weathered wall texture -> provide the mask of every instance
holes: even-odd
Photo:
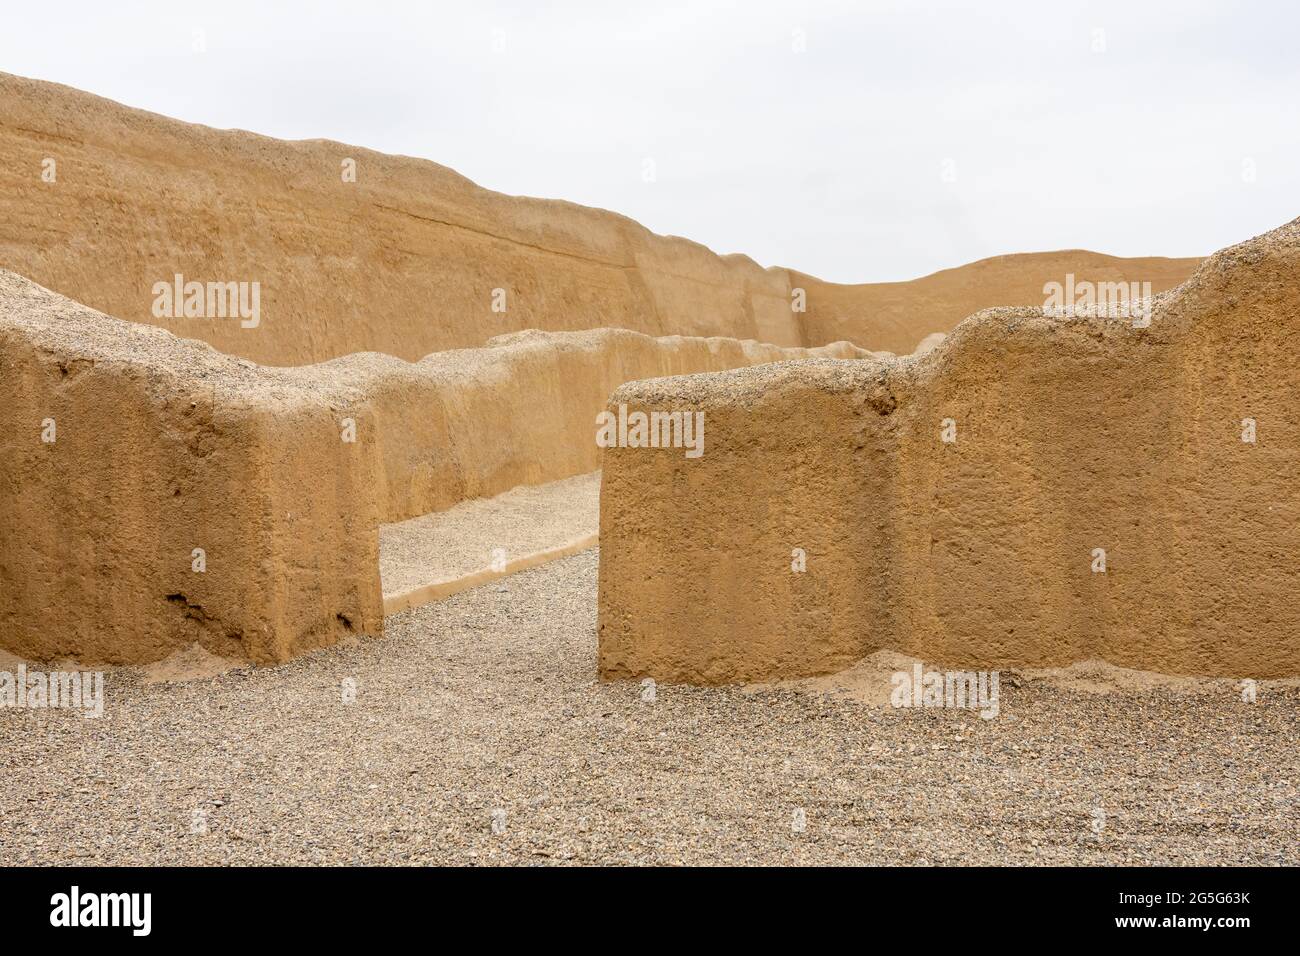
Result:
[[[872,355],[843,342],[810,351],[720,338],[651,337],[638,333],[609,329],[577,333],[525,332],[495,340],[486,348],[439,352],[413,364],[378,355],[352,356],[319,366],[321,374],[364,394],[365,412],[374,419],[379,457],[378,483],[382,521],[391,522],[442,509],[464,500],[493,495],[522,484],[538,484],[599,469],[601,449],[596,444],[596,419],[614,388],[633,379],[728,369],[755,364],[813,357],[866,358]]]
[[[705,411],[707,441],[703,457],[688,461],[676,450],[614,448],[605,453],[601,508],[600,667],[603,676],[709,683],[832,672],[878,649],[894,649],[940,665],[977,668],[1062,665],[1088,658],[1169,673],[1269,678],[1300,674],[1300,445],[1294,425],[1300,390],[1295,354],[1300,326],[1300,219],[1214,256],[1181,288],[1158,299],[1150,328],[1135,330],[1127,319],[1043,317],[1040,310],[994,310],[970,318],[926,356],[894,361],[802,362],[623,386],[609,401],[646,409],[693,408]],[[942,420],[956,421],[957,442],[941,442]],[[1106,573],[1093,573],[1094,548],[1106,550]],[[1256,442],[1243,442],[1243,418],[1256,421]],[[791,571],[795,548],[806,551],[806,572]]]
[[[69,655],[85,662],[127,663],[153,660],[197,640],[217,654],[278,662],[353,632],[379,633],[382,627],[377,526],[513,487],[591,471],[599,465],[595,419],[613,388],[630,379],[810,356],[868,356],[846,344],[810,351],[722,339],[656,338],[625,331],[519,334],[482,349],[448,351],[417,363],[366,353],[301,368],[264,368],[162,330],[106,317],[13,274],[0,272],[0,647],[40,660]],[[206,571],[192,570],[194,548],[205,550]],[[355,442],[343,441],[348,418],[355,423]],[[48,419],[54,422],[53,442],[42,441]]]
[[[130,663],[154,660],[196,641],[217,654],[276,662],[352,633],[378,633],[382,626],[373,441],[364,427],[357,445],[342,444],[331,406],[348,398],[324,382],[307,383],[277,370],[264,370],[155,328],[109,319],[12,274],[0,273],[0,646],[38,661],[68,656],[84,662]],[[194,548],[205,551],[206,571],[193,571]]]
[[[1197,260],[1125,260],[1083,252],[1001,257],[911,282],[846,287],[758,265],[743,255],[719,256],[695,242],[654,234],[632,220],[600,209],[494,193],[435,163],[319,140],[293,142],[183,123],[64,87],[0,73],[0,266],[120,319],[156,324],[266,365],[298,365],[371,350],[414,361],[435,351],[481,345],[496,335],[532,328],[554,331],[612,327],[659,335],[722,336],[798,347],[847,340],[867,348],[909,353],[927,333],[948,331],[958,320],[984,306],[1040,302],[1043,284],[1066,276],[1151,281],[1157,292],[1189,275]],[[236,319],[154,318],[152,286],[179,273],[187,280],[260,283],[260,325],[246,329]],[[807,313],[791,311],[791,287],[805,288]],[[356,182],[343,182],[341,162],[356,159]],[[505,289],[506,312],[492,312],[493,289]],[[46,159],[54,161],[55,182],[41,179]]]

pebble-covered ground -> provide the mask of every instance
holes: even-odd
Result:
[[[600,684],[595,675],[596,551],[589,551],[391,618],[387,637],[330,649],[280,668],[238,671],[182,684],[148,683],[140,670],[109,671],[105,717],[91,721],[71,712],[0,710],[0,857],[5,863],[252,864],[758,863],[765,864],[1300,863],[1300,691],[1262,688],[1254,705],[1230,693],[1085,693],[1044,682],[1003,682],[999,717],[984,721],[970,711],[900,711],[789,689],[659,687],[649,703],[636,683]],[[344,703],[348,679],[355,682],[355,701]]]
[[[586,539],[593,541],[598,531],[600,472],[596,471],[539,485],[522,485],[494,497],[467,500],[448,509],[380,527],[380,569],[385,599],[438,582],[463,578],[491,568],[495,559],[506,563]]]

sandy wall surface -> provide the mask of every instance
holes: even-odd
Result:
[[[837,286],[779,268],[764,269],[743,255],[718,255],[690,240],[656,235],[624,216],[565,202],[508,196],[480,188],[452,170],[433,163],[321,140],[291,142],[179,122],[59,85],[0,73],[0,266],[110,315],[161,326],[263,364],[299,365],[370,350],[414,361],[436,351],[482,345],[494,336],[531,328],[553,331],[622,328],[654,335],[722,336],[792,346],[818,346],[844,339],[870,349],[909,353],[927,333],[944,331],[983,306],[1040,303],[1043,284],[1066,276],[1151,281],[1156,292],[1188,276],[1198,260],[1121,259],[1082,252],[1006,256],[900,283]],[[258,325],[246,329],[238,319],[155,318],[153,286],[179,275],[191,281],[259,283]],[[343,161],[356,160],[356,182],[343,182]],[[806,312],[792,311],[795,288],[804,289]],[[505,312],[493,311],[495,289],[504,290]],[[41,178],[50,159],[55,181]]]
[[[1130,319],[1046,317],[1041,310],[994,310],[971,317],[926,356],[894,361],[813,361],[631,384],[611,396],[611,407],[699,409],[707,416],[707,448],[693,461],[674,449],[612,448],[605,453],[601,504],[600,663],[602,675],[707,683],[813,675],[837,670],[884,649],[956,667],[1056,667],[1096,657],[1124,667],[1177,674],[1271,678],[1300,675],[1300,509],[1294,416],[1300,396],[1294,353],[1300,322],[1300,219],[1283,228],[1214,255],[1181,288],[1157,298],[1150,328],[1134,328]],[[941,441],[945,418],[956,424],[956,442]],[[793,572],[794,548],[806,552],[806,571]],[[1256,421],[1255,442],[1242,441],[1246,418]],[[1105,572],[1096,572],[1097,549],[1105,549]]]
[[[481,345],[496,335],[527,329],[572,330],[612,327],[659,334],[720,335],[802,346],[783,270],[766,271],[744,256],[720,257],[694,242],[657,236],[626,217],[564,202],[508,196],[480,188],[450,169],[428,162],[321,140],[287,142],[240,131],[220,131],[136,110],[67,87],[0,74],[0,265],[121,319],[162,324],[181,335],[200,338],[227,352],[272,365],[304,364],[360,351],[379,351],[412,361],[439,350]],[[231,319],[154,319],[152,285],[178,274],[197,281],[260,282],[260,325],[250,329]],[[44,183],[39,174],[45,157],[56,159],[57,182]],[[343,160],[356,160],[356,182],[343,182]],[[505,312],[493,312],[493,289],[505,290]]]
[[[62,656],[115,663],[150,662],[196,642],[215,655],[278,662],[351,633],[382,629],[377,526],[512,488],[582,474],[599,466],[595,419],[613,388],[631,379],[817,356],[868,357],[847,343],[810,351],[725,339],[655,338],[632,332],[522,333],[495,340],[490,347],[442,352],[415,364],[372,352],[297,368],[263,367],[158,329],[105,316],[13,274],[0,270],[0,646],[40,660]],[[192,570],[194,548],[205,552],[206,570]]]
[[[722,370],[768,362],[823,357],[858,359],[872,355],[842,342],[817,349],[784,349],[771,345],[720,338],[652,337],[629,331],[609,329],[574,333],[526,332],[495,339],[485,348],[439,352],[413,364],[374,354],[352,356],[317,367],[321,374],[364,395],[362,411],[375,422],[379,505],[385,523],[447,508],[461,501],[498,494],[521,484],[534,485],[595,470],[600,466],[601,450],[596,441],[596,419],[614,388],[634,379]]]
[[[342,444],[332,407],[352,398],[338,389],[242,361],[152,327],[112,320],[5,271],[0,274],[0,644],[37,661],[68,657],[84,662],[131,663],[155,660],[195,642],[215,654],[273,663],[360,631],[377,633],[381,626],[373,429],[363,429],[357,444]],[[203,571],[195,570],[195,548],[203,550]]]

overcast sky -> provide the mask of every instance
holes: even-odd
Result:
[[[320,137],[435,160],[494,190],[570,200],[627,214],[654,230],[841,282],[905,279],[994,254],[1081,247],[1122,255],[1202,255],[1300,216],[1300,5],[1290,2],[1167,2],[799,3],[431,2],[74,2],[5,4],[0,70],[70,85],[179,119],[293,139]]]

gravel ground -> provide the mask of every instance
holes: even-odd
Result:
[[[651,704],[636,683],[599,684],[595,678],[596,551],[589,551],[390,618],[388,637],[332,648],[276,669],[242,670],[184,684],[151,684],[135,669],[108,673],[106,715],[97,721],[58,711],[0,711],[0,854],[5,863],[221,864],[226,863],[751,863],[1006,864],[1053,863],[1298,864],[1298,690],[1262,688],[1253,706],[1225,693],[1186,694],[1159,687],[1137,694],[1080,692],[1042,682],[1003,682],[1000,717],[986,721],[967,711],[901,711],[789,689],[659,687]],[[355,702],[343,703],[343,682],[356,681]],[[799,809],[807,819],[803,833],[791,826]]]
[[[459,579],[491,568],[495,559],[508,562],[597,535],[599,516],[600,471],[543,484],[518,487],[499,495],[459,503],[452,508],[380,527],[380,569],[385,599],[439,582]]]

